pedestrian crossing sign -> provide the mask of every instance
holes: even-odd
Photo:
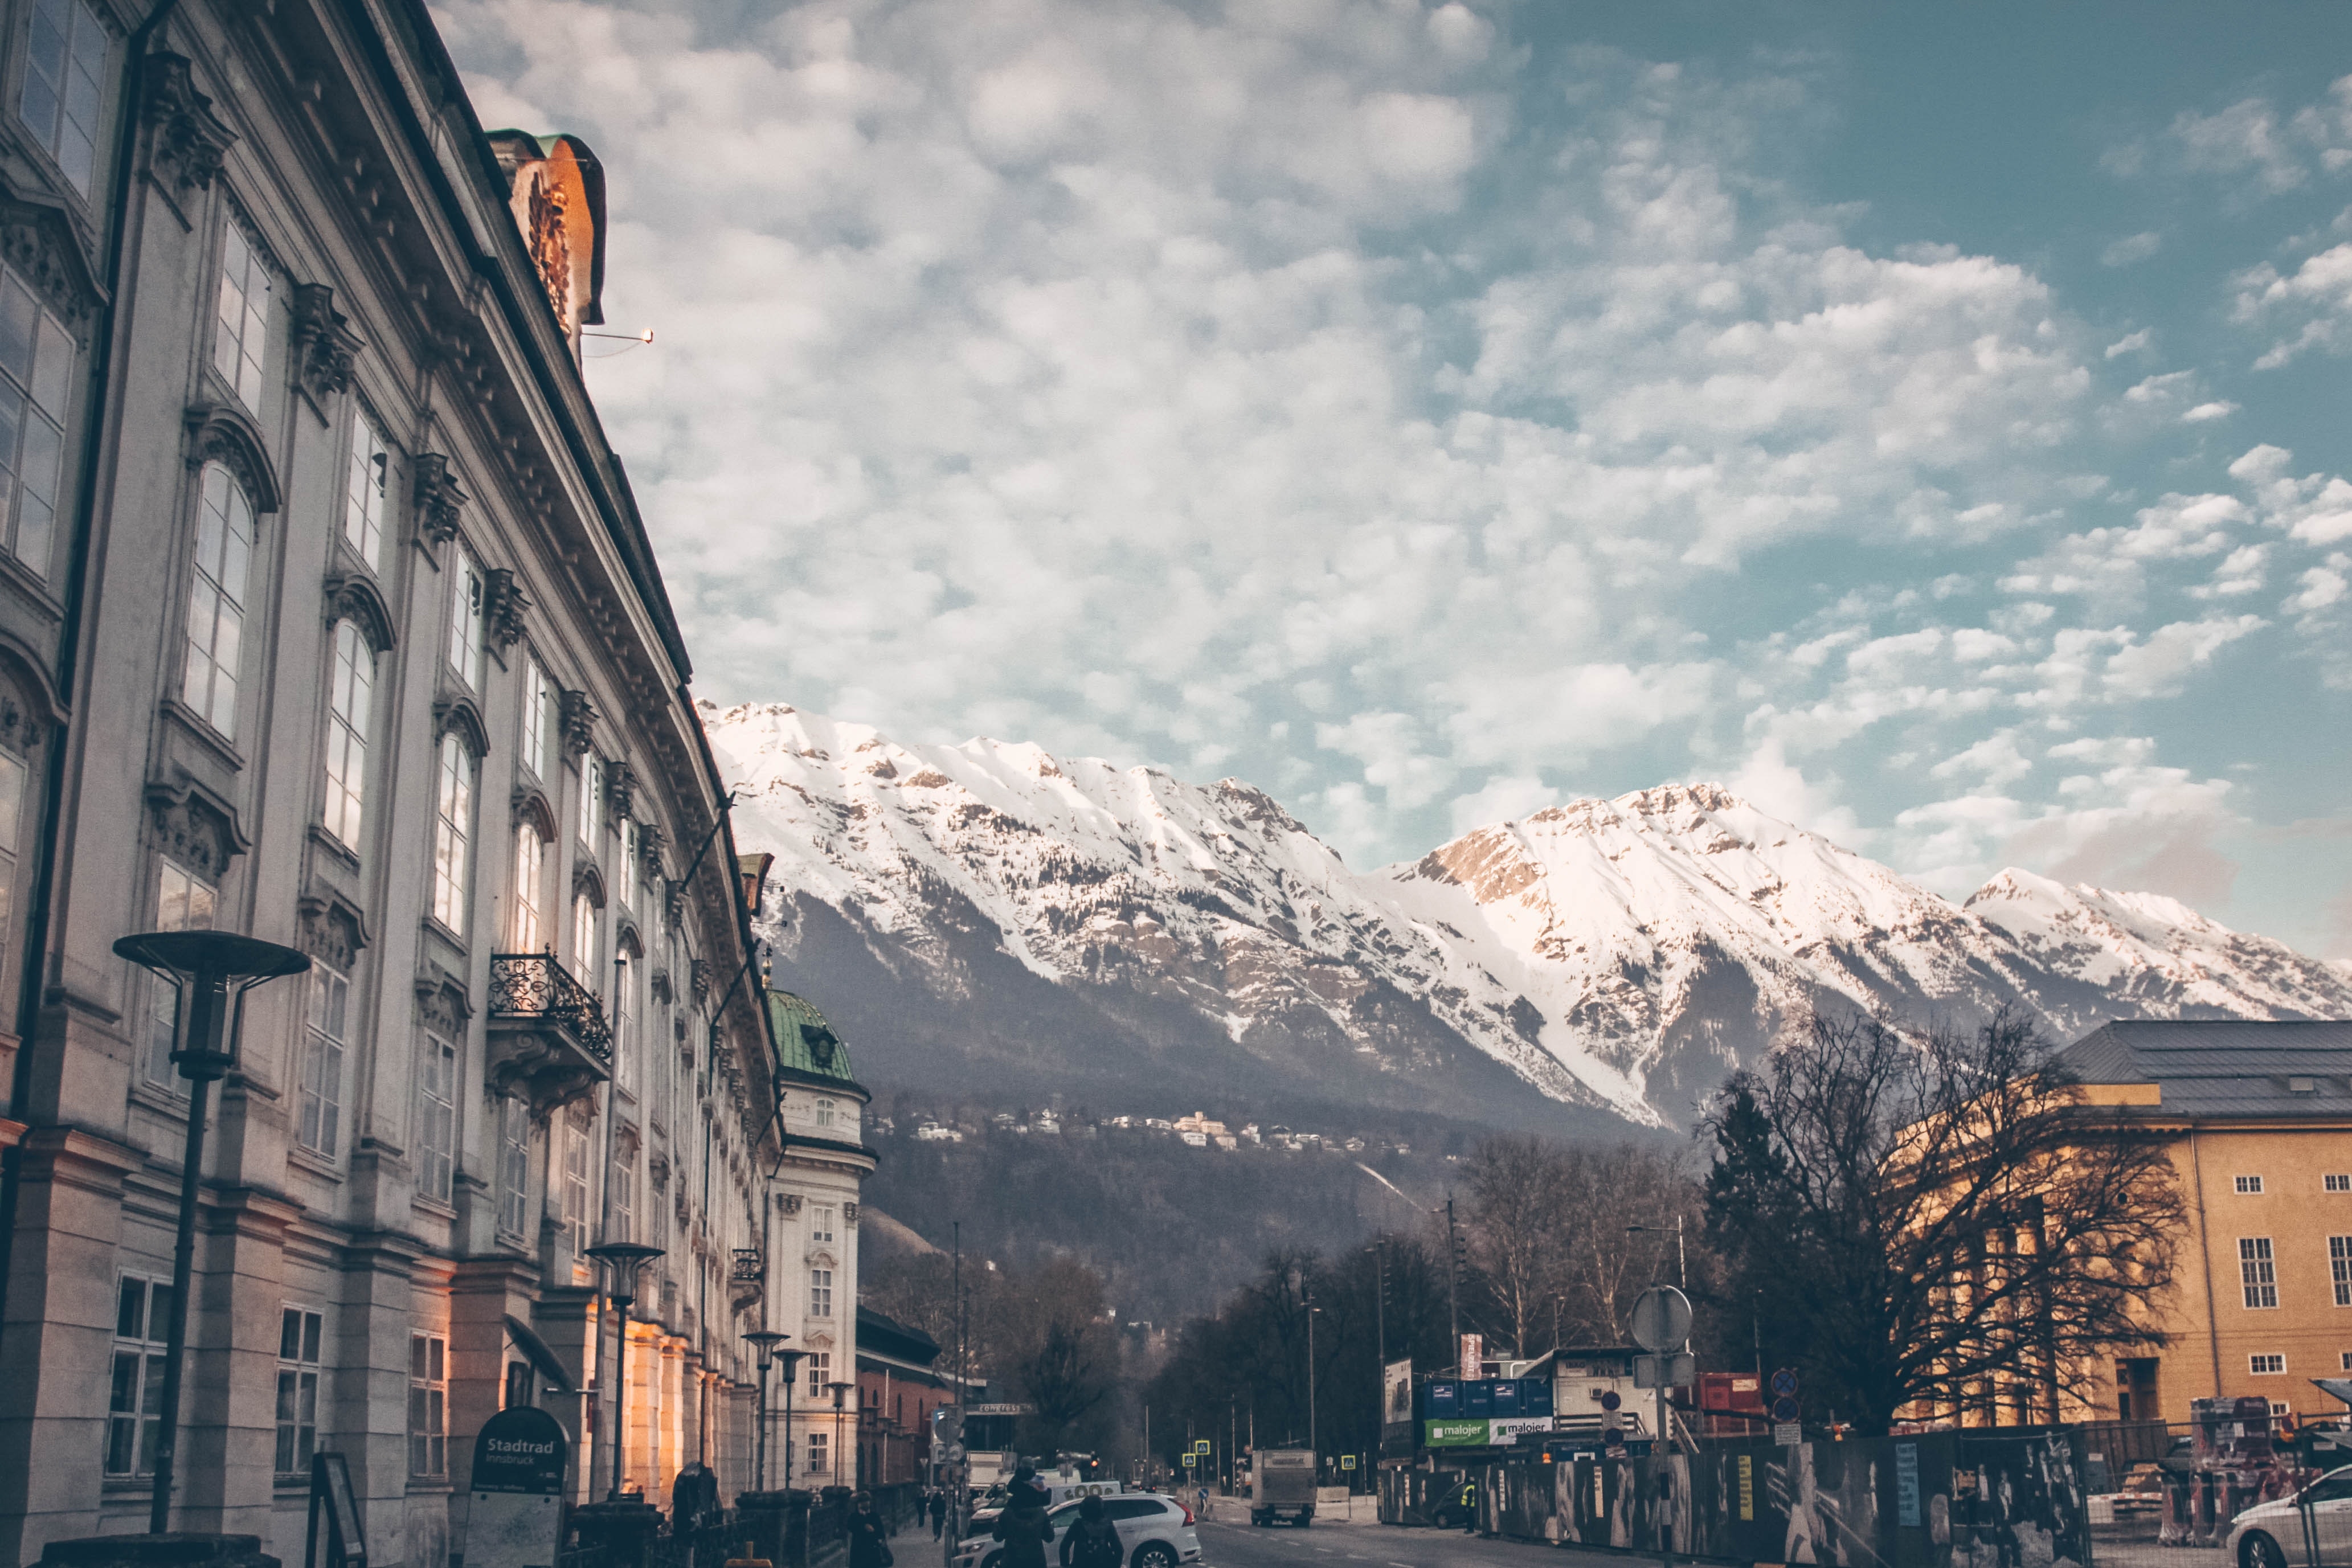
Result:
[[[1339,1468],[1343,1470],[1354,1470],[1357,1467],[1357,1456],[1350,1454],[1340,1456]]]
[[[1181,1464],[1183,1468],[1194,1468],[1196,1461],[1196,1456],[1191,1453],[1187,1453],[1181,1456]]]
[[[1211,1440],[1205,1439],[1196,1439],[1192,1445],[1192,1452],[1199,1455],[1209,1455],[1213,1450]]]

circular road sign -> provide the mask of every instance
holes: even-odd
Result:
[[[1770,1413],[1774,1421],[1782,1423],[1798,1421],[1800,1415],[1799,1402],[1793,1397],[1783,1396],[1773,1400]]]
[[[1797,1375],[1792,1369],[1783,1368],[1776,1370],[1771,1375],[1769,1386],[1774,1395],[1785,1397],[1795,1396],[1799,1386]]]
[[[1659,1285],[1644,1291],[1635,1301],[1632,1314],[1632,1333],[1637,1343],[1652,1354],[1678,1349],[1687,1339],[1693,1319],[1690,1302],[1681,1291]]]

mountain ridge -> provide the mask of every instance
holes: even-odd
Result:
[[[2004,872],[1958,905],[1713,783],[1664,784],[1609,800],[1580,800],[1461,834],[1412,861],[1357,873],[1266,792],[1236,778],[1191,785],[1162,768],[1056,756],[1026,742],[904,747],[873,729],[775,705],[703,706],[714,748],[737,790],[738,845],[775,853],[776,904],[761,915],[786,975],[889,1039],[879,1060],[906,1075],[994,1078],[1026,1093],[1144,1078],[1251,1103],[1284,1093],[1525,1124],[1532,1118],[1670,1127],[1804,1009],[1885,1007],[1964,1023],[2003,1003],[2027,1007],[2063,1040],[2109,1016],[2352,1016],[2352,974],[2223,926],[2158,895],[2065,886],[2021,869]]]

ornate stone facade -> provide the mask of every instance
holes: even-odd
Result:
[[[174,1529],[253,1535],[280,1562],[304,1557],[304,1459],[312,1446],[345,1454],[377,1568],[442,1568],[462,1552],[474,1433],[509,1401],[540,1405],[573,1433],[575,1501],[623,1483],[664,1501],[677,1466],[702,1458],[730,1495],[748,1482],[752,1374],[730,1302],[732,1256],[758,1243],[783,1143],[765,1100],[775,1048],[754,987],[671,986],[667,977],[743,973],[750,921],[684,659],[635,503],[579,377],[579,327],[600,320],[602,175],[575,141],[473,132],[423,0],[372,10],[316,0],[194,0],[131,11],[60,0],[101,34],[97,144],[79,184],[14,108],[0,116],[0,267],[37,302],[42,373],[66,382],[56,525],[0,570],[0,803],[19,802],[0,861],[1,1113],[0,1207],[19,1227],[0,1280],[0,1448],[33,1461],[0,1465],[0,1561],[34,1562],[48,1541],[143,1529],[153,1477],[128,1409],[159,1350],[149,1311],[172,1276],[187,1097],[172,1067],[173,996],[111,946],[129,933],[208,925],[299,948],[311,970],[248,992],[205,1152]],[[629,1333],[630,1407],[654,1412],[618,1453],[584,1418],[614,1378],[613,1321],[586,1249],[623,1238],[657,1246]],[[0,83],[25,80],[32,0],[1,0]],[[312,1414],[278,1416],[279,1374],[320,1391]],[[134,57],[121,18],[154,17]],[[554,725],[534,699],[551,683],[562,692]]]

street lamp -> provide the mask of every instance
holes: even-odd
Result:
[[[286,946],[228,932],[187,930],[127,936],[112,944],[115,954],[146,967],[174,988],[179,1034],[170,1059],[190,1086],[163,1380],[160,1395],[159,1427],[149,1531],[159,1536],[168,1532],[193,1263],[194,1236],[210,1086],[236,1066],[244,992],[270,980],[304,972],[311,967],[309,956]]]
[[[764,1492],[769,1434],[767,1406],[767,1377],[776,1346],[792,1336],[781,1332],[763,1329],[744,1333],[743,1338],[753,1345],[757,1354],[758,1383],[758,1437],[756,1448],[755,1490]]]
[[[665,1254],[662,1249],[634,1242],[604,1242],[587,1249],[587,1254],[607,1266],[610,1276],[607,1295],[617,1313],[618,1344],[616,1354],[613,1458],[607,1503],[621,1501],[625,1453],[625,1416],[626,1398],[626,1330],[630,1308],[636,1297],[636,1278],[644,1266]]]
[[[777,1352],[775,1358],[781,1368],[784,1396],[783,1450],[782,1478],[784,1490],[789,1490],[792,1485],[791,1469],[793,1459],[793,1401],[797,1365],[811,1354],[805,1351],[789,1350]]]
[[[1678,1268],[1678,1285],[1686,1291],[1688,1287],[1686,1253],[1684,1239],[1684,1218],[1677,1215],[1675,1225],[1671,1228],[1639,1225],[1626,1226],[1627,1234],[1673,1234],[1676,1239]]]
[[[844,1413],[845,1394],[856,1387],[856,1383],[849,1381],[834,1380],[827,1385],[832,1394],[835,1429],[833,1463],[835,1484],[841,1484],[838,1479],[842,1472],[842,1455],[844,1451],[842,1437],[842,1416]]]
[[[1317,1483],[1320,1484],[1320,1455],[1317,1439],[1316,1373],[1314,1342],[1314,1320],[1322,1311],[1314,1301],[1311,1295],[1304,1298],[1307,1312],[1309,1440],[1310,1452],[1314,1454]]]

